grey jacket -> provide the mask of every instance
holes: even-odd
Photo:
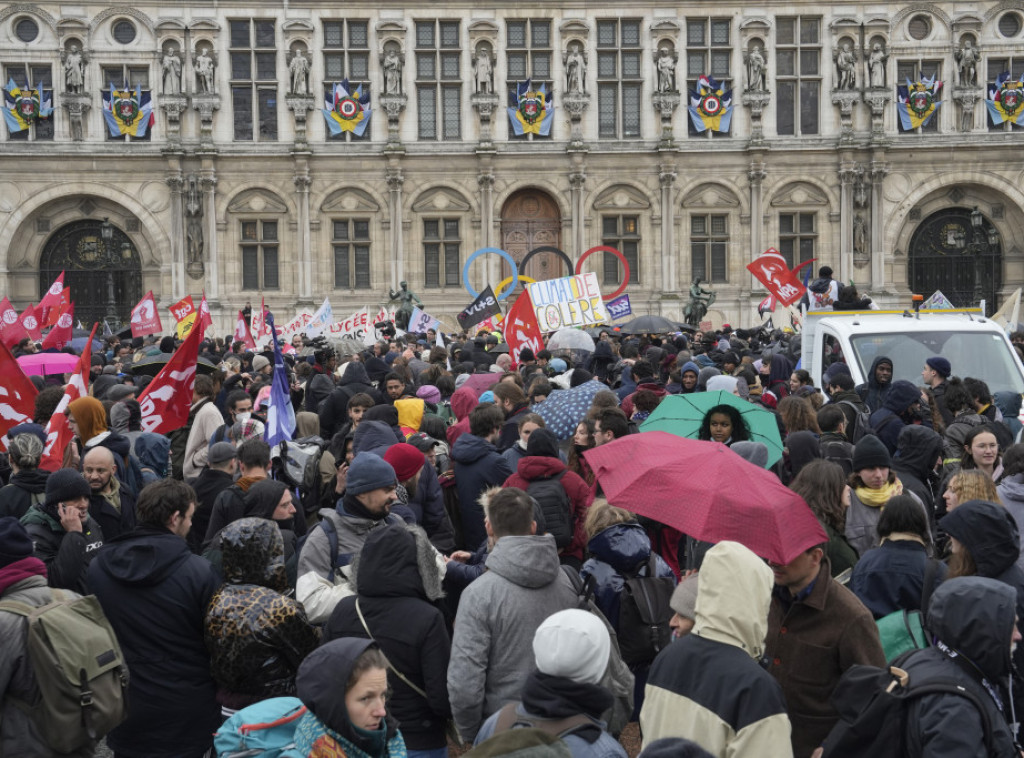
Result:
[[[568,578],[560,568],[556,545],[551,535],[538,536],[510,536],[499,539],[486,561],[487,571],[464,591],[457,612],[447,681],[450,701],[456,724],[463,738],[472,741],[486,718],[508,703],[519,700],[524,680],[534,667],[533,638],[538,627],[547,617],[559,611],[577,607],[578,598]]]
[[[0,611],[0,680],[0,696],[13,695],[23,700],[32,701],[39,697],[38,685],[26,650],[27,620],[22,616]],[[59,754],[48,748],[30,717],[10,701],[4,700],[0,704],[0,755],[21,758],[64,758],[68,755],[78,758],[91,758],[95,753],[95,747],[84,747],[71,754]],[[0,597],[1,601],[17,601],[36,607],[44,605],[51,601],[51,591],[44,576],[35,576],[20,581],[10,586]],[[61,590],[69,598],[79,596],[68,590]]]

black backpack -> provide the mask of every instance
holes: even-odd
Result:
[[[861,439],[869,434],[875,434],[870,422],[871,411],[864,405],[860,406],[849,400],[841,400],[837,405],[845,405],[854,410],[854,421],[852,428],[846,429],[846,437],[851,443],[855,444]]]
[[[551,534],[555,538],[556,546],[560,549],[566,548],[571,544],[574,534],[571,501],[561,483],[561,479],[566,472],[564,471],[555,476],[543,479],[537,479],[530,482],[527,488],[527,492],[540,505],[544,518],[547,533]]]
[[[908,673],[898,667],[919,650],[898,657],[888,669],[862,665],[854,665],[844,673],[832,694],[831,702],[841,718],[823,743],[823,758],[847,758],[851,756],[870,756],[874,758],[903,758],[906,754],[906,721],[911,700],[926,695],[939,693],[955,695],[970,700],[977,710],[982,721],[986,754],[992,755],[992,724],[983,703],[976,695],[954,680],[944,679],[931,679],[917,686],[912,685]]]
[[[303,512],[307,515],[313,514],[318,510],[322,494],[322,484],[320,474],[320,464],[326,444],[319,436],[309,436],[301,439],[281,442],[278,453],[274,458],[275,469],[279,474],[279,478],[290,486],[298,489]]]
[[[673,577],[658,577],[656,559],[653,551],[646,563],[646,576],[640,576],[639,572],[626,579],[620,599],[619,619],[617,632],[623,660],[629,665],[648,664],[671,642],[671,631],[669,622],[674,613],[669,604],[675,585]]]

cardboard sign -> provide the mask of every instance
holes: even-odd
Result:
[[[463,329],[468,330],[475,326],[487,317],[501,314],[501,309],[490,285],[488,285],[473,302],[457,315],[457,321]]]
[[[784,257],[774,248],[770,248],[746,267],[754,275],[783,306],[791,305],[801,298],[806,289],[799,279],[796,272],[790,270]]]
[[[631,306],[628,295],[624,294],[606,303],[606,306],[612,319],[618,319],[632,314]]]
[[[587,273],[528,284],[527,288],[533,307],[537,324],[542,332],[552,332],[565,327],[579,327],[592,326],[610,321],[608,312],[602,299],[599,282],[596,273]]]

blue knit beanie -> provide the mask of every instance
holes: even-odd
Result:
[[[376,489],[394,486],[397,482],[397,478],[394,468],[379,456],[373,453],[361,452],[353,460],[349,467],[346,482],[346,493],[356,495]]]

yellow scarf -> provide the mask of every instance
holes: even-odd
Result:
[[[891,497],[902,494],[903,490],[902,484],[898,479],[891,483],[887,483],[878,489],[872,489],[865,487],[856,487],[855,493],[859,501],[868,507],[879,508],[884,507]]]

